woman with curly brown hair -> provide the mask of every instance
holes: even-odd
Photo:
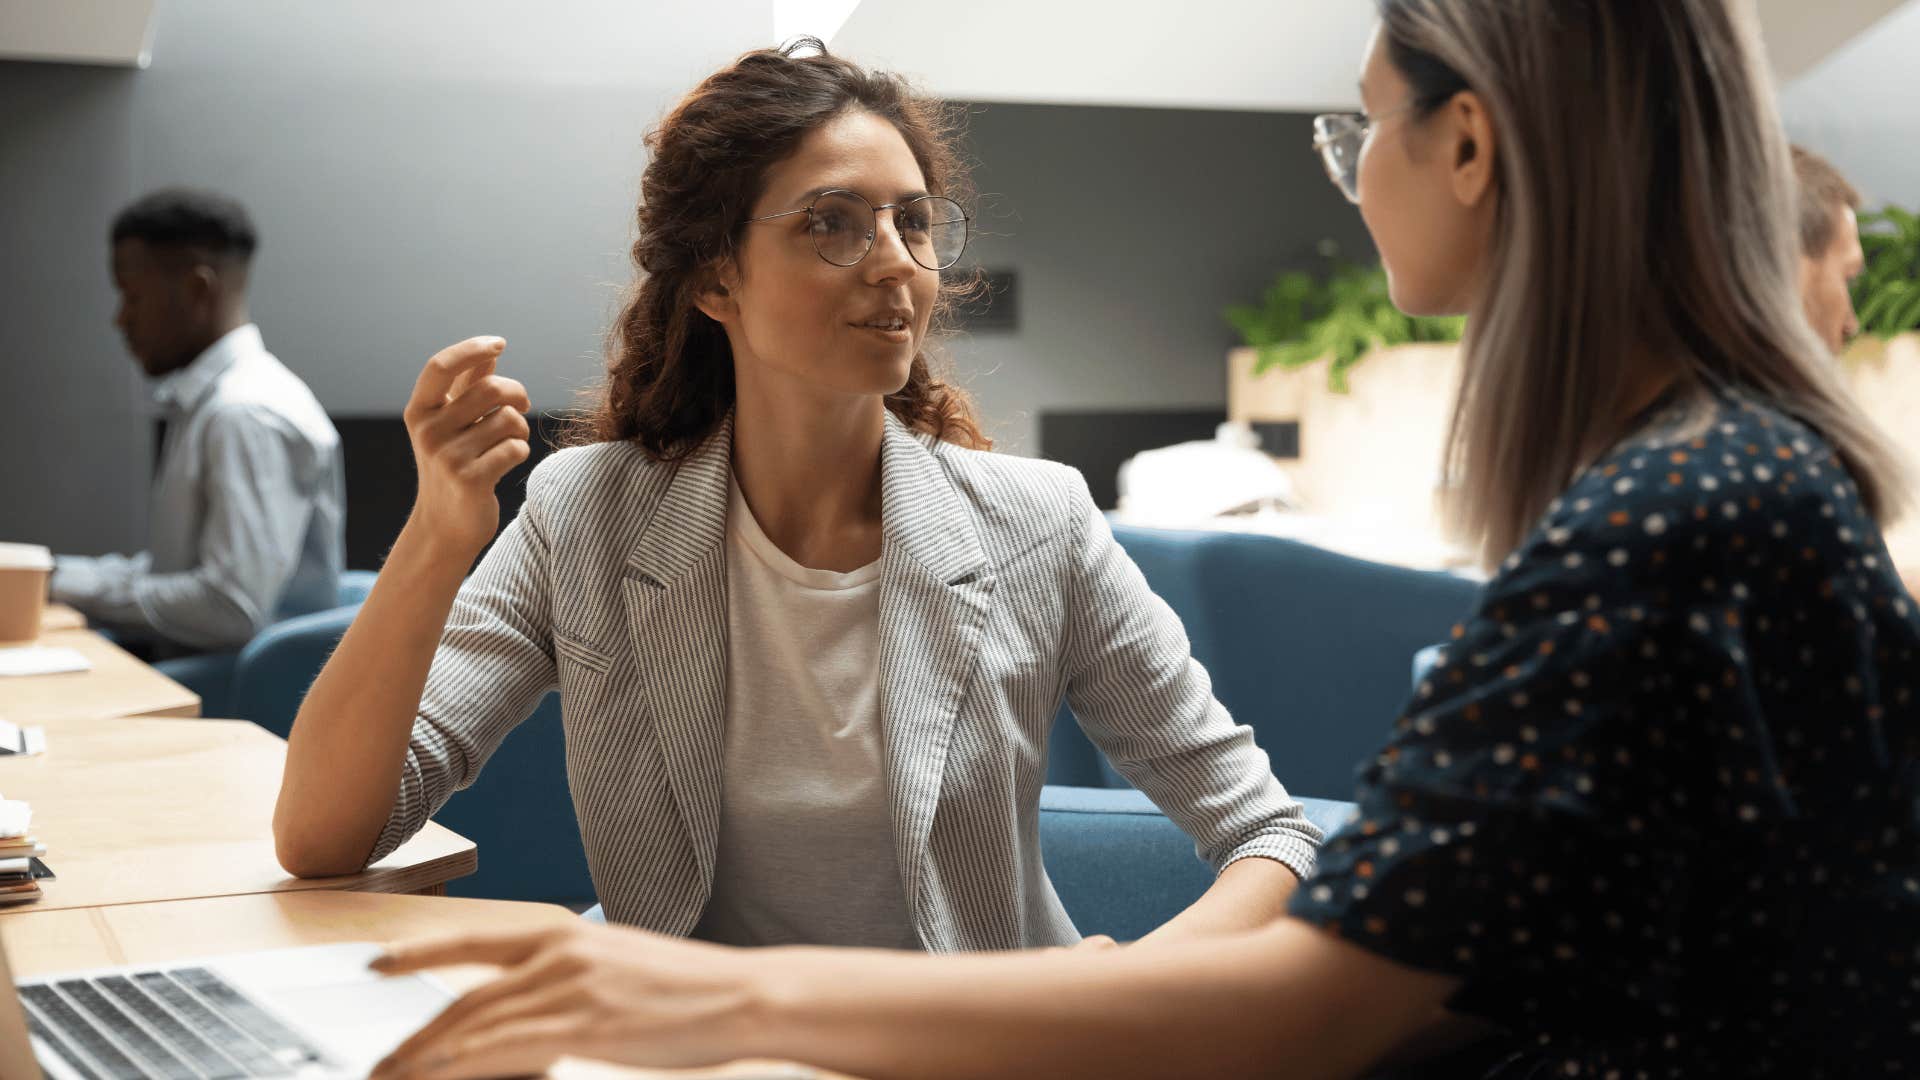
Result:
[[[1078,474],[1057,465],[989,454],[966,395],[934,376],[923,346],[942,309],[942,277],[966,246],[965,180],[935,105],[889,75],[868,73],[813,44],[749,54],[696,88],[651,135],[634,256],[643,278],[614,328],[605,393],[567,448],[534,470],[525,506],[468,581],[461,576],[497,528],[496,481],[528,453],[525,390],[495,370],[504,342],[480,337],[447,348],[428,362],[405,413],[421,479],[415,508],[363,610],[306,698],[294,729],[274,827],[282,864],[300,876],[355,872],[409,838],[556,684],[561,692],[570,783],[595,884],[610,921],[730,944],[821,943],[951,951],[1071,944],[1080,938],[1046,879],[1036,829],[1050,726],[1063,697],[1115,764],[1189,833],[1220,875],[1209,893],[1155,935],[1174,938],[1253,927],[1274,918],[1313,863],[1319,834],[1272,776],[1266,756],[1218,703],[1175,618],[1115,543]]]

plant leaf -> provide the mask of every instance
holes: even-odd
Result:
[[[1418,341],[1459,341],[1464,331],[1464,318],[1412,318],[1394,308],[1384,269],[1334,263],[1323,280],[1295,270],[1281,274],[1265,289],[1259,304],[1230,306],[1222,314],[1248,345],[1260,350],[1253,369],[1257,375],[1273,368],[1294,369],[1329,360],[1328,386],[1335,392],[1348,393],[1350,371],[1374,348]]]
[[[1915,287],[1910,289],[1903,303],[1895,306],[1882,326],[1886,332],[1881,336],[1890,338],[1911,330],[1920,329],[1920,287]]]

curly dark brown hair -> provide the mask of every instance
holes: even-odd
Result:
[[[736,252],[747,217],[771,166],[788,156],[806,135],[850,110],[862,110],[890,122],[902,134],[925,177],[929,192],[969,202],[969,176],[952,143],[958,128],[955,111],[919,94],[903,79],[837,58],[816,38],[801,38],[780,49],[752,51],[698,85],[646,138],[652,157],[644,173],[633,259],[639,275],[609,333],[606,377],[563,440],[575,444],[632,440],[658,461],[683,457],[714,431],[733,406],[736,392],[731,347],[722,327],[699,310],[694,301],[715,267]],[[906,385],[885,399],[886,407],[908,426],[960,445],[987,450],[992,443],[981,431],[969,395],[935,375],[925,349],[914,355]],[[956,297],[980,287],[977,274],[944,275],[931,325],[944,328]]]

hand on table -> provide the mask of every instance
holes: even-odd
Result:
[[[395,946],[373,964],[375,970],[392,975],[458,964],[492,964],[504,968],[500,977],[465,994],[394,1051],[373,1073],[374,1080],[463,1080],[540,1074],[562,1056],[575,1056],[627,1065],[678,1066],[715,1064],[757,1055],[744,1043],[753,996],[746,975],[749,952],[583,922],[574,925],[524,932],[465,936],[438,941]]]

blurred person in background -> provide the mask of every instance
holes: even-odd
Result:
[[[119,213],[111,228],[112,276],[120,298],[114,322],[149,384],[166,429],[150,503],[148,548],[136,555],[60,556],[50,586],[52,599],[72,606],[151,658],[237,648],[274,619],[334,606],[344,559],[344,473],[338,433],[308,387],[269,352],[247,309],[248,277],[258,235],[244,207],[230,197],[206,191],[167,189],[148,194]]]

